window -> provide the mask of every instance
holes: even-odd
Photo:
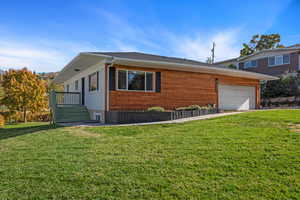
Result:
[[[152,91],[153,89],[153,73],[151,72],[146,72],[146,90],[148,91]]]
[[[118,89],[127,89],[127,71],[125,70],[119,70],[118,73]]]
[[[153,72],[136,71],[130,70],[118,70],[117,73],[117,85],[119,90],[123,90],[140,91],[152,91],[154,90],[153,83],[154,83]]]
[[[245,62],[244,67],[247,68],[257,67],[257,60],[251,60],[253,61],[249,61]]]
[[[270,66],[274,66],[286,64],[290,64],[290,55],[280,55],[278,56],[272,56],[268,58],[268,65]]]
[[[94,120],[99,121],[101,120],[101,114],[97,112],[95,112],[94,115]]]
[[[275,64],[275,56],[271,57],[269,57],[268,60],[268,65],[270,66],[274,66]]]
[[[290,64],[290,55],[283,55],[283,64]]]
[[[78,90],[79,86],[79,81],[77,79],[75,82],[75,90]]]
[[[69,84],[67,84],[66,87],[66,92],[69,92],[70,88]]]
[[[128,90],[145,90],[145,72],[137,71],[128,71]]]
[[[93,91],[98,90],[98,72],[96,72],[90,75],[89,76],[89,91]]]

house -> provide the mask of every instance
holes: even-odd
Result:
[[[225,68],[193,60],[162,56],[133,52],[88,52],[81,53],[73,59],[70,63],[66,65],[54,80],[55,83],[60,83],[64,85],[65,91],[60,93],[58,91],[52,99],[52,104],[54,101],[59,105],[66,105],[58,107],[56,114],[59,121],[68,121],[67,113],[74,113],[74,120],[90,119],[105,121],[105,113],[110,111],[121,110],[145,110],[150,107],[155,106],[160,106],[169,109],[196,104],[201,105],[215,104],[219,109],[228,110],[245,110],[259,108],[260,102],[260,80],[273,80],[277,78],[267,75],[239,70]],[[73,110],[72,106],[67,105],[81,104],[81,114]],[[84,114],[82,118],[84,112],[89,114]]]
[[[260,51],[255,53],[251,55],[235,58],[215,63],[215,64],[224,66],[235,65],[237,69],[266,74],[274,76],[281,76],[287,74],[294,73],[298,73],[300,70],[300,44],[296,44],[288,47],[283,48],[269,49]]]

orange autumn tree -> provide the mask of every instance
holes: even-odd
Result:
[[[4,89],[4,97],[1,101],[1,103],[7,106],[10,111],[21,112],[23,113],[23,118],[24,122],[27,122],[27,112],[35,112],[43,110],[47,107],[47,101],[46,90],[47,92],[45,81],[41,80],[38,76],[33,73],[25,68],[19,70],[10,70],[5,73],[3,77],[2,85]]]

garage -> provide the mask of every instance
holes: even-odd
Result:
[[[218,89],[219,109],[224,110],[244,110],[255,109],[255,105],[256,93],[255,87],[248,86],[244,86],[224,85],[220,85],[219,84]]]

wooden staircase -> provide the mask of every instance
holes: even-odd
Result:
[[[57,123],[78,122],[92,122],[88,110],[85,106],[81,105],[81,95],[80,93],[72,92],[58,92],[52,91],[50,97],[49,106],[51,110],[53,123]]]
[[[90,121],[90,116],[88,111],[86,107],[84,106],[77,105],[74,105],[70,106],[65,106],[57,107],[55,112],[56,122],[56,123],[65,122],[86,122]]]

